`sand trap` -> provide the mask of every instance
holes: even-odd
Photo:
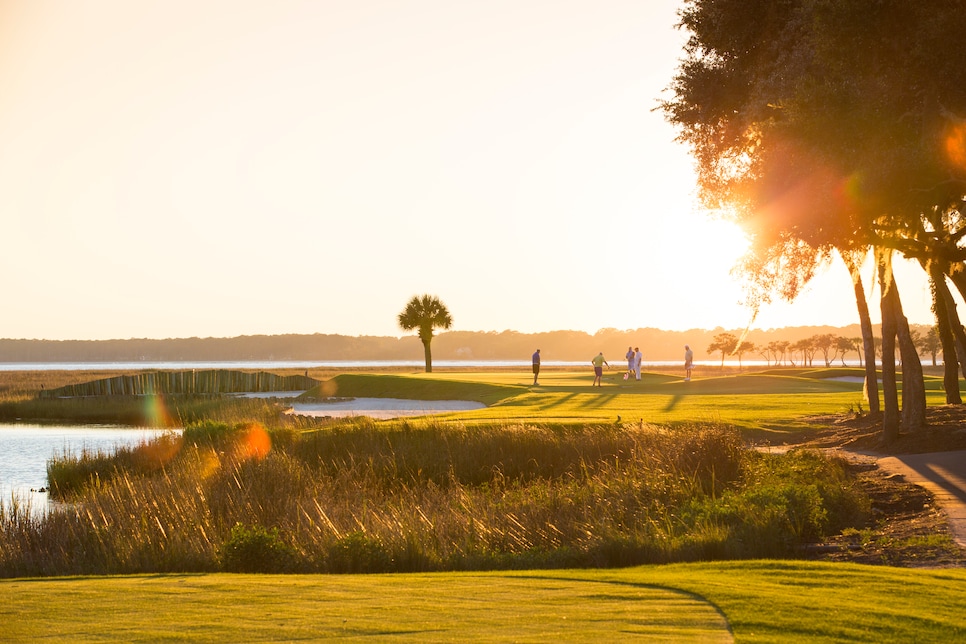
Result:
[[[446,400],[439,401],[384,398],[356,398],[329,402],[294,403],[288,413],[306,416],[329,417],[366,416],[378,419],[387,419],[408,416],[417,416],[475,410],[485,408],[484,404],[478,402]]]
[[[244,392],[229,394],[233,396],[244,398],[294,398],[304,393],[304,389],[297,391],[284,391],[262,392]]]

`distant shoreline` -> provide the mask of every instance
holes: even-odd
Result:
[[[170,371],[226,369],[231,370],[262,370],[267,371],[364,369],[371,370],[424,369],[423,361],[410,360],[282,361],[260,360],[242,361],[128,361],[118,362],[100,361],[0,362],[0,371]],[[530,369],[530,360],[434,360],[433,367],[440,370],[497,369]],[[824,363],[810,365],[770,365],[761,360],[724,360],[724,369],[773,368],[826,368]],[[585,361],[544,361],[541,366],[545,369],[581,369],[590,365],[589,359]],[[641,363],[644,368],[663,369],[683,367],[683,360],[667,361],[645,361]],[[704,361],[694,361],[695,367],[701,369],[722,369],[721,359]],[[845,367],[838,360],[827,368],[859,368],[858,362],[846,360]],[[610,371],[621,371],[625,367],[623,360],[614,358],[611,362]]]
[[[350,336],[326,334],[247,335],[228,338],[194,338],[91,340],[41,340],[0,338],[0,363],[103,363],[120,364],[127,368],[140,368],[140,363],[185,362],[206,363],[269,362],[290,364],[294,368],[330,364],[340,367],[355,367],[361,363],[404,365],[423,364],[423,348],[416,334],[401,336]],[[624,329],[602,329],[592,334],[580,331],[554,331],[542,333],[446,331],[434,336],[431,347],[434,365],[475,363],[515,365],[527,361],[536,349],[540,349],[545,363],[582,364],[602,350],[611,363],[619,363],[629,347],[640,348],[646,364],[683,362],[684,346],[689,344],[701,364],[720,362],[720,353],[707,351],[719,334],[729,333],[762,348],[772,342],[792,343],[819,335],[830,335],[852,339],[862,337],[859,325],[845,327],[807,326],[776,329],[694,329],[683,331],[669,331],[653,328]],[[742,363],[763,363],[763,357],[756,349],[742,354]],[[851,363],[858,362],[858,354],[852,350],[845,357]]]

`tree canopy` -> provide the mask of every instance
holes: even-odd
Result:
[[[922,262],[942,299],[946,276],[966,294],[966,249],[959,244],[966,233],[963,212],[966,189],[966,49],[957,45],[966,29],[966,13],[960,0],[687,0],[680,14],[682,27],[689,32],[684,58],[671,86],[674,96],[661,106],[694,153],[701,196],[708,206],[723,210],[752,237],[752,248],[741,267],[750,280],[752,305],[767,301],[774,291],[791,300],[833,251],[841,253],[852,271],[860,317],[867,315],[853,256],[875,248],[882,290],[884,343],[898,339],[900,349],[908,352],[912,342],[891,272],[890,251],[897,250]],[[919,384],[907,374],[903,395],[913,401]],[[895,378],[883,380],[895,393]],[[946,319],[936,318],[941,325],[956,327]],[[864,336],[872,328],[862,319]]]
[[[690,32],[683,61],[671,87],[676,97],[663,104],[665,113],[694,151],[702,197],[711,207],[725,207],[763,249],[795,239],[815,248],[850,248],[890,240],[928,212],[960,207],[966,189],[966,54],[955,44],[966,26],[966,15],[960,1],[852,0],[688,0],[681,12],[681,25]]]

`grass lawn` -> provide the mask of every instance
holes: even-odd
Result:
[[[779,561],[749,561],[674,565],[611,570],[524,571],[483,573],[319,576],[231,575],[225,574],[11,580],[0,581],[0,616],[4,624],[4,640],[128,641],[268,641],[306,639],[437,641],[612,641],[631,638],[683,642],[849,641],[961,641],[966,635],[966,570],[921,570]]]
[[[458,420],[465,423],[522,422],[550,425],[592,423],[632,422],[671,424],[711,421],[729,423],[742,428],[749,438],[776,438],[810,429],[809,417],[869,409],[863,398],[860,369],[835,368],[827,369],[777,369],[708,375],[686,382],[678,375],[645,372],[641,381],[624,381],[620,369],[605,371],[602,388],[591,388],[592,373],[585,371],[546,371],[540,375],[540,386],[532,387],[532,374],[524,371],[440,372],[399,375],[343,374],[322,385],[331,396],[475,400],[489,405],[486,409],[440,416],[440,420]],[[939,376],[926,376],[927,402],[935,406],[945,401]]]

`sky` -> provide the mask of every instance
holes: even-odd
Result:
[[[449,307],[455,330],[541,332],[554,330],[744,328],[753,322],[730,270],[747,245],[739,229],[702,209],[697,200],[692,159],[656,107],[673,77],[686,35],[674,27],[681,2],[668,0],[358,0],[347,1],[246,0],[0,0],[0,240],[0,274],[5,296],[0,328],[2,338],[77,339],[201,337],[296,333],[402,336],[395,319],[413,294],[435,294]],[[762,310],[751,326],[761,328],[808,325],[844,326],[858,322],[851,283],[842,264],[833,264],[794,304],[776,303]],[[928,288],[919,270],[903,265],[897,275],[910,322],[932,324]]]

